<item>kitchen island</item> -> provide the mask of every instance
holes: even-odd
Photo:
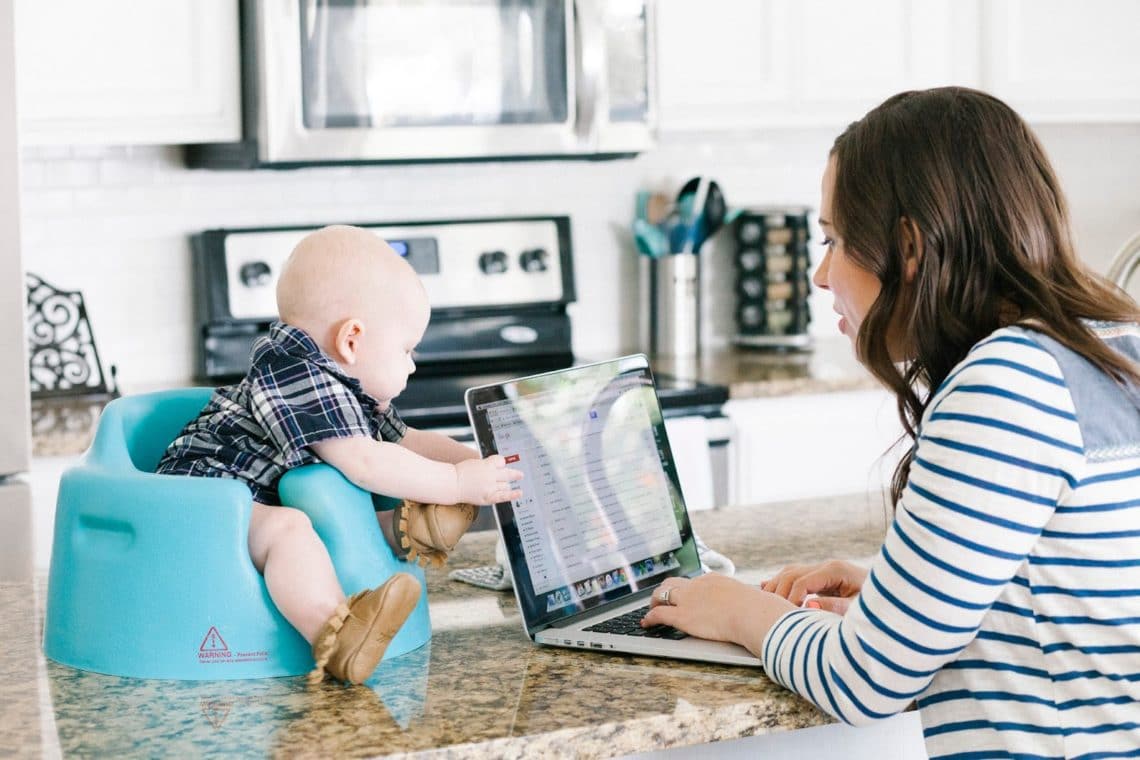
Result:
[[[538,647],[526,640],[512,593],[481,590],[446,578],[448,569],[492,563],[495,535],[486,532],[465,535],[448,566],[428,573],[433,638],[426,647],[384,663],[365,687],[345,688],[328,682],[308,689],[303,677],[239,681],[188,682],[139,680],[88,673],[44,660],[40,646],[44,580],[0,586],[0,636],[6,644],[0,656],[0,757],[205,755],[364,756],[427,754],[451,757],[605,757],[794,730],[832,722],[826,714],[771,681],[757,669]],[[693,514],[694,528],[711,547],[733,559],[741,579],[755,583],[783,564],[833,557],[867,558],[876,551],[885,531],[882,494],[872,493],[806,502],[790,502],[766,509],[726,508]]]

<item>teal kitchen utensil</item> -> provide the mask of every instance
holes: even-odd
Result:
[[[655,255],[647,228],[653,229],[644,219],[636,218],[632,224],[632,232],[637,250],[642,255],[651,257]]]
[[[635,242],[640,253],[654,258],[658,258],[667,255],[670,251],[669,240],[664,230],[642,219],[635,219],[632,226]]]
[[[678,193],[676,218],[684,229],[669,228],[671,247],[672,252],[697,253],[708,239],[724,224],[727,212],[726,202],[722,191],[716,181],[697,176],[687,181]]]
[[[700,227],[703,223],[705,202],[707,198],[710,183],[703,177],[699,177],[697,187],[692,199],[691,210],[687,217],[685,244],[681,252],[686,253],[695,253],[699,251],[699,247],[696,243]]]
[[[635,197],[635,219],[640,220],[648,220],[648,207],[651,194],[649,191],[638,191]]]
[[[697,228],[694,241],[694,251],[700,251],[705,242],[710,238],[724,225],[727,215],[727,204],[719,185],[714,181],[709,181],[708,193],[700,216],[697,221]]]

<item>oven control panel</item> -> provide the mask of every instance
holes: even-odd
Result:
[[[566,217],[363,225],[385,240],[414,267],[424,283],[433,309],[497,308],[528,304],[564,304],[574,299],[570,260],[569,221]],[[221,249],[207,254],[206,276],[224,280],[213,292],[225,292],[229,316],[235,319],[273,319],[276,315],[275,292],[277,276],[295,244],[313,228],[295,229],[222,231]]]

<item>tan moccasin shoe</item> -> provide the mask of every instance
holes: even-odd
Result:
[[[340,605],[318,634],[312,648],[316,668],[308,675],[311,683],[319,682],[326,671],[339,680],[357,684],[367,679],[379,664],[389,643],[414,609],[421,595],[421,585],[413,575],[401,572],[393,575],[382,585],[377,588],[359,592]]]
[[[441,505],[404,500],[396,509],[393,521],[393,531],[401,546],[407,550],[407,560],[412,561],[418,558],[422,566],[429,562],[436,566],[442,566],[452,550],[477,517],[479,507],[469,504]]]

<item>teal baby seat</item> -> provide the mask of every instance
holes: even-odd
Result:
[[[44,652],[50,659],[73,667],[119,676],[192,680],[237,679],[300,675],[314,667],[309,645],[276,610],[247,550],[247,535],[253,502],[247,485],[231,479],[157,475],[153,472],[168,443],[207,404],[211,389],[191,388],[118,398],[106,406],[92,444],[81,463],[64,473],[59,487],[44,625]],[[287,472],[278,484],[283,503],[306,511],[329,552],[346,595],[378,585],[396,571],[412,572],[425,588],[416,608],[386,650],[385,660],[420,648],[431,636],[423,570],[396,558],[383,537],[374,515],[372,495],[348,482],[335,468],[317,463]]]

